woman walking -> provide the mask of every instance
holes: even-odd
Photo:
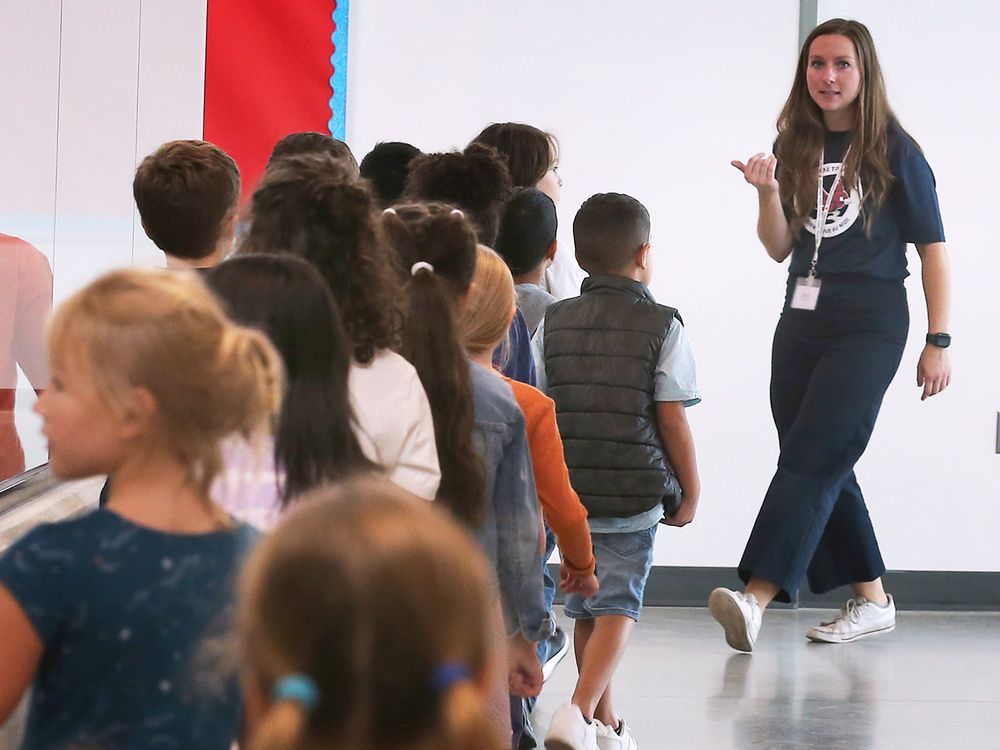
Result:
[[[927,342],[918,362],[917,377],[923,400],[940,392],[949,384],[948,263],[934,177],[918,145],[900,125],[889,106],[872,38],[865,25],[835,18],[816,27],[802,46],[792,90],[779,117],[775,155],[756,154],[747,163],[733,162],[759,194],[758,235],[769,256],[779,262],[791,257],[785,304],[775,335],[772,355],[771,404],[780,444],[778,467],[763,502],[738,570],[746,590],[715,589],[708,600],[712,614],[724,628],[728,644],[739,651],[752,652],[765,609],[772,600],[790,602],[804,576],[816,594],[849,584],[855,593],[834,619],[808,631],[810,640],[841,643],[893,630],[896,607],[880,581],[885,569],[864,499],[853,470],[871,435],[884,393],[897,370],[907,338],[909,317],[904,285],[907,243],[915,244],[920,257],[928,317]]]

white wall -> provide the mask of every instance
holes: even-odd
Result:
[[[690,411],[705,487],[698,521],[682,531],[660,527],[656,564],[735,566],[773,471],[777,450],[768,404],[769,353],[773,328],[781,307],[786,269],[769,261],[754,236],[756,197],[728,162],[771,147],[777,114],[790,86],[797,52],[798,2],[628,3],[611,6],[593,0],[481,4],[449,0],[428,4],[354,3],[351,12],[347,138],[360,158],[378,140],[407,140],[428,151],[462,146],[490,121],[525,121],[557,133],[562,145],[560,172],[566,181],[560,211],[562,252],[571,252],[570,223],[579,204],[594,192],[625,191],[645,202],[653,217],[656,297],[682,309],[698,356],[704,403]],[[955,252],[955,384],[949,393],[922,404],[912,383],[925,325],[918,277],[908,284],[913,308],[912,341],[859,474],[891,569],[1000,570],[1000,548],[989,540],[1000,519],[997,503],[1000,458],[992,454],[997,393],[997,347],[989,335],[999,312],[990,285],[997,277],[988,210],[977,206],[997,168],[989,127],[996,77],[987,34],[1000,23],[1000,10],[994,4],[968,3],[977,12],[962,14],[929,1],[912,3],[848,3],[820,2],[820,14],[848,13],[870,23],[883,57],[896,110],[924,147],[937,172],[949,241]]]
[[[832,17],[856,18],[868,26],[876,41],[891,103],[905,128],[918,140],[935,172],[953,270],[953,384],[947,393],[921,404],[915,384],[915,370],[927,328],[917,255],[911,248],[909,290],[912,334],[898,375],[886,398],[879,425],[859,471],[888,564],[896,568],[970,570],[1000,570],[1000,550],[994,535],[1000,524],[1000,458],[996,453],[996,415],[1000,405],[1000,347],[998,343],[1000,259],[997,254],[993,182],[1000,171],[1000,152],[994,147],[998,114],[995,28],[1000,27],[1000,5],[982,0],[943,4],[929,0],[912,0],[904,4],[821,0],[818,4],[820,22]]]
[[[130,185],[137,162],[166,139],[202,137],[202,124],[207,0],[87,0],[2,0],[0,57],[5,115],[0,121],[0,232],[23,237],[45,253],[53,266],[56,303],[104,271],[129,264],[163,264],[163,256],[144,235],[135,213]],[[46,455],[38,421],[29,410],[35,396],[23,378],[18,392],[16,417],[29,468],[45,461]]]

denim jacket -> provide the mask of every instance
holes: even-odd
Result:
[[[552,634],[552,622],[544,603],[542,573],[541,520],[523,414],[509,387],[501,378],[478,365],[470,363],[470,378],[475,410],[474,444],[485,465],[485,486],[486,518],[477,535],[479,544],[495,568],[508,636],[520,632],[528,641],[536,642]]]

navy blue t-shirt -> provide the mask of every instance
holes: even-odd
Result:
[[[526,322],[521,312],[517,310],[509,326],[508,340],[500,344],[494,352],[492,357],[493,363],[504,375],[512,379],[532,386],[536,386],[536,370],[530,343],[531,339]]]
[[[228,750],[237,735],[243,714],[231,650],[231,633],[235,604],[235,580],[242,562],[259,534],[242,523],[229,530],[203,534],[172,534],[139,526],[104,508],[80,518],[36,527],[0,557],[0,584],[6,587],[26,613],[45,648],[35,676],[23,748],[42,750],[61,748],[199,748]]]
[[[943,242],[945,238],[937,197],[933,172],[916,143],[894,122],[888,130],[888,163],[895,180],[883,205],[876,215],[870,237],[866,231],[866,215],[859,211],[864,182],[848,193],[840,183],[832,198],[824,194],[831,204],[819,253],[816,275],[855,274],[879,279],[900,280],[907,276],[906,245]],[[815,247],[815,206],[804,228],[794,242],[789,272],[793,276],[807,276]],[[824,152],[824,190],[829,192],[849,144],[849,132],[829,132],[826,137]]]

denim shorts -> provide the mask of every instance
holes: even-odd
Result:
[[[652,565],[653,547],[657,525],[646,530],[624,533],[591,533],[596,563],[596,573],[600,586],[598,594],[585,599],[576,593],[567,595],[565,603],[565,614],[572,619],[587,619],[607,615],[625,615],[638,622],[646,582]]]

